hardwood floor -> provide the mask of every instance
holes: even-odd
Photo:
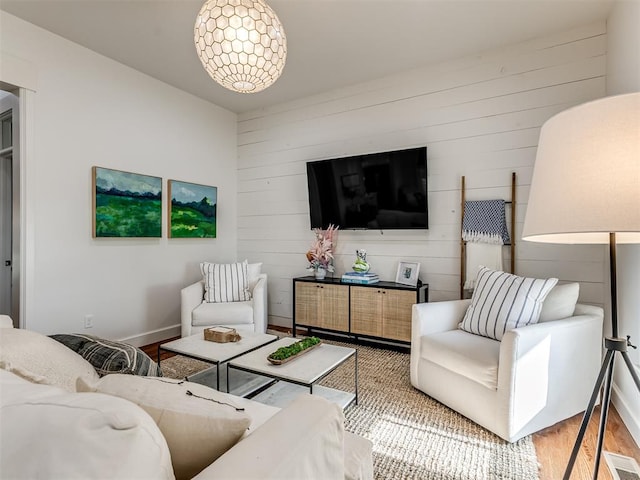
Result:
[[[582,419],[582,413],[533,435],[533,439],[540,466],[540,480],[555,480],[562,479],[566,465],[571,453]],[[635,443],[616,410],[612,407],[609,414],[604,446],[604,450],[634,458],[640,464],[640,449]],[[599,413],[599,407],[593,415],[572,473],[571,480],[591,480],[597,440]],[[599,471],[599,480],[613,480],[603,456]],[[141,348],[152,358],[156,360],[158,342]],[[168,352],[163,352],[161,359],[169,358],[172,354]],[[164,343],[176,339],[172,338],[160,343]]]
[[[562,478],[576,438],[582,419],[582,413],[539,432],[533,435],[533,440],[541,467],[540,472],[540,480],[556,480]],[[640,464],[640,450],[631,436],[613,405],[609,413],[603,450],[632,457]],[[591,419],[580,452],[575,463],[571,478],[573,480],[587,480],[592,478],[595,452],[597,443],[598,425],[600,410],[598,406]],[[598,480],[608,480],[612,479],[603,455],[601,459]]]
[[[172,337],[174,338],[169,338],[160,342],[155,343],[145,346],[141,347],[141,349],[155,361],[157,361],[158,349],[159,344],[165,343],[181,338],[179,337]],[[170,352],[164,351],[161,354],[161,361],[176,355]]]

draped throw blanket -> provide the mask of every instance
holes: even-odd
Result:
[[[505,207],[505,200],[486,200],[484,201],[466,201],[462,229],[462,238],[467,242],[466,253],[466,276],[463,286],[464,290],[474,290],[476,281],[476,275],[480,267],[486,267],[498,271],[503,270],[502,259],[502,245],[510,243],[510,239],[506,224]]]
[[[462,239],[468,242],[493,244],[498,245],[508,244],[510,240],[506,222],[505,211],[505,200],[485,200],[483,201],[466,201],[462,229]]]
[[[485,267],[494,270],[499,271],[503,270],[502,249],[502,245],[468,242],[466,246],[466,278],[462,288],[465,290],[473,290],[476,284],[477,274],[480,268]]]

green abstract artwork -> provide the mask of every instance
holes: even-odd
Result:
[[[162,237],[162,178],[143,175],[98,167],[93,167],[93,237]]]
[[[169,180],[168,185],[170,202],[169,209],[169,238],[216,238],[217,194],[217,187],[201,185],[173,180]]]

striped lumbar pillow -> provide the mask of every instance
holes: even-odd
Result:
[[[204,278],[205,290],[204,301],[212,303],[247,301],[251,299],[251,294],[248,289],[248,264],[246,260],[245,262],[230,264],[224,264],[202,263],[200,266]]]
[[[472,297],[472,301],[459,327],[467,332],[495,339],[500,341],[506,331],[536,323],[539,318],[543,302],[548,293],[558,282],[558,278],[543,279],[527,278],[489,269],[481,266],[479,270],[475,288]]]

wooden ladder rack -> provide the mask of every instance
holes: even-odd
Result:
[[[460,286],[460,298],[464,298],[464,286],[466,275],[466,242],[462,237],[462,227],[465,211],[466,191],[465,176],[461,176],[461,214],[460,245],[461,249]],[[515,222],[516,200],[516,173],[512,171],[511,178],[511,200],[504,203],[511,205],[510,220],[511,227],[510,234],[510,272],[515,274]]]

